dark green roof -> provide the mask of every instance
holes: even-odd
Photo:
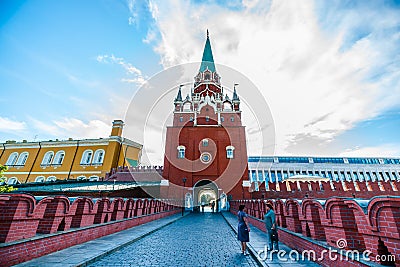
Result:
[[[178,91],[177,98],[176,96],[175,101],[182,101],[181,88],[183,86],[180,86]]]
[[[203,54],[202,61],[199,72],[203,72],[208,68],[211,72],[215,72],[216,70],[215,68],[213,56],[210,42],[208,34],[208,30],[207,33],[207,38],[204,49]]]

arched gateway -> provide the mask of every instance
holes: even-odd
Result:
[[[216,184],[213,182],[209,180],[201,180],[194,185],[193,190],[193,198],[194,202],[193,207],[196,210],[201,210],[201,205],[205,206],[205,211],[211,211],[210,206],[213,201],[216,204],[218,204],[219,200],[218,188]],[[217,205],[216,205],[215,206],[215,210],[217,210]]]
[[[212,53],[210,40],[207,31],[207,38],[199,71],[194,78],[194,84],[186,98],[182,98],[182,88],[179,87],[174,103],[173,125],[167,127],[165,145],[165,152],[163,174],[163,178],[169,181],[169,184],[178,186],[178,190],[168,189],[168,197],[183,197],[182,202],[188,210],[201,206],[202,201],[207,204],[214,200],[219,211],[222,208],[227,209],[227,199],[240,199],[250,197],[248,189],[243,187],[243,181],[248,181],[248,174],[245,127],[241,123],[240,99],[234,86],[233,93],[230,98],[225,92],[221,82],[221,78],[217,72]],[[182,185],[186,188],[181,191]],[[172,195],[178,191],[178,195]]]

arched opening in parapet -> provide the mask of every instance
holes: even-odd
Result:
[[[396,257],[392,254],[390,252],[387,247],[381,239],[379,239],[378,242],[378,252],[380,263],[381,265],[386,266],[396,266],[395,263],[395,259]]]
[[[197,182],[193,188],[193,206],[195,211],[206,212],[212,212],[214,206],[214,211],[218,211],[219,200],[218,189],[217,185],[213,182],[209,180],[202,180],[198,182]]]
[[[64,231],[65,229],[65,219],[64,217],[58,226],[57,231]]]

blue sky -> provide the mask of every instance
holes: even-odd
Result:
[[[35,0],[31,1],[1,0],[0,5],[0,102],[2,106],[0,117],[0,141],[13,140],[35,140],[108,137],[112,119],[123,119],[129,101],[144,81],[162,70],[178,64],[200,61],[205,39],[205,29],[209,28],[215,60],[241,72],[252,80],[263,94],[274,117],[276,132],[276,153],[282,155],[400,156],[400,148],[400,34],[400,3],[396,1],[260,1],[255,0],[231,1],[138,1],[130,0],[68,1]]]

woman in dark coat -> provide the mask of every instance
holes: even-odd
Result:
[[[249,242],[249,234],[250,230],[247,218],[247,214],[244,211],[245,206],[244,205],[240,205],[239,207],[238,218],[238,240],[241,241],[243,255],[249,255],[246,250],[247,242]]]

